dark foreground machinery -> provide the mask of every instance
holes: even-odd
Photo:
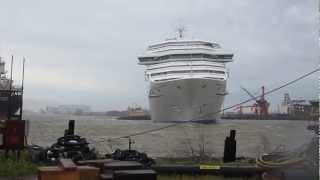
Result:
[[[57,142],[52,145],[46,152],[46,158],[50,161],[55,161],[59,158],[66,158],[71,159],[76,162],[76,161],[83,160],[96,159],[97,157],[95,152],[94,149],[90,149],[88,145],[90,144],[86,141],[86,139],[76,135],[65,135],[65,136],[58,139]]]
[[[44,148],[36,145],[29,146],[29,150],[31,158],[33,162],[52,162],[52,163],[56,162],[60,158],[67,158],[72,160],[75,162],[82,160],[88,160],[97,159],[97,154],[94,149],[89,148],[89,144],[86,139],[80,136],[74,134],[74,128],[75,122],[74,120],[70,120],[68,129],[65,130],[65,133],[63,137],[58,138],[56,142],[48,148]]]
[[[150,167],[155,164],[155,162],[152,158],[148,157],[146,153],[141,153],[135,150],[130,150],[132,149],[126,150],[122,150],[118,149],[114,151],[115,152],[111,154],[111,158],[114,160],[125,161],[133,161],[138,162],[145,166],[146,167]]]

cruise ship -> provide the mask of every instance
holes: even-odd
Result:
[[[146,52],[142,55],[138,57],[140,65],[146,66],[145,75],[146,80],[150,82],[149,97],[149,102],[151,118],[154,122],[184,122],[188,121],[197,122],[215,122],[220,118],[221,110],[225,95],[227,94],[226,87],[226,82],[228,78],[228,72],[225,64],[233,61],[233,53],[223,50],[219,44],[201,40],[183,38],[181,34],[176,38],[168,39],[162,42],[148,46]]]

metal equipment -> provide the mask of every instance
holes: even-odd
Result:
[[[255,114],[258,115],[264,116],[269,114],[268,110],[269,106],[269,102],[265,99],[265,88],[266,87],[262,86],[262,94],[258,97],[260,97],[259,99],[251,93],[245,88],[241,87],[241,89],[245,91],[251,98],[255,99],[256,102],[252,105],[253,109]]]
[[[57,158],[68,158],[73,160],[74,161],[96,159],[97,157],[94,149],[90,149],[88,145],[90,144],[85,139],[80,136],[74,134],[75,121],[73,120],[69,120],[69,125],[68,129],[65,130],[65,135],[62,137],[58,138],[57,142],[52,145],[47,151],[47,158],[52,161],[55,161],[59,159]]]
[[[4,61],[2,61],[0,56],[0,79],[1,83],[0,94],[1,95],[0,100],[0,104],[1,109],[0,116],[1,119],[0,124],[0,149],[4,150],[6,159],[7,159],[9,151],[13,151],[19,160],[20,152],[25,146],[26,138],[26,121],[22,120],[23,104],[24,79],[24,73],[25,59],[23,59],[22,74],[22,80],[20,88],[13,86],[13,56],[11,57],[11,61],[10,80],[6,76],[6,72],[4,68]]]
[[[65,130],[65,132],[64,136],[57,139],[57,142],[52,145],[48,148],[44,148],[39,146],[33,145],[34,146],[29,146],[29,150],[32,158],[32,161],[37,162],[57,162],[59,158],[67,158],[72,160],[76,162],[82,160],[90,160],[97,159],[97,154],[94,149],[89,148],[89,144],[86,139],[80,136],[74,134],[75,121],[74,120],[70,120],[68,129]]]
[[[146,153],[141,153],[135,150],[122,150],[118,149],[114,151],[115,152],[111,154],[111,158],[114,160],[127,161],[136,161],[142,164],[147,167],[151,167],[150,166],[155,164],[155,162],[152,158],[148,157]]]

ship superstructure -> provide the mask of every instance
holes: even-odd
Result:
[[[13,80],[7,76],[7,72],[5,68],[5,62],[0,58],[0,120],[7,119],[7,118],[14,117],[17,111],[21,108],[22,108],[22,96],[23,88],[21,87],[16,86],[13,84]]]
[[[206,41],[190,39],[186,39],[181,36],[179,38],[169,39],[163,42],[152,45],[148,47],[146,53],[139,57],[139,65],[146,65],[145,78],[150,82],[149,99],[151,118],[156,122],[169,122],[192,121],[216,121],[220,116],[220,111],[226,92],[226,81],[228,77],[228,72],[226,68],[226,63],[233,61],[233,54],[222,49],[219,44]]]

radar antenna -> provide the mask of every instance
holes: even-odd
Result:
[[[183,27],[179,27],[177,30],[179,34],[179,38],[183,38],[185,30],[185,28]]]

